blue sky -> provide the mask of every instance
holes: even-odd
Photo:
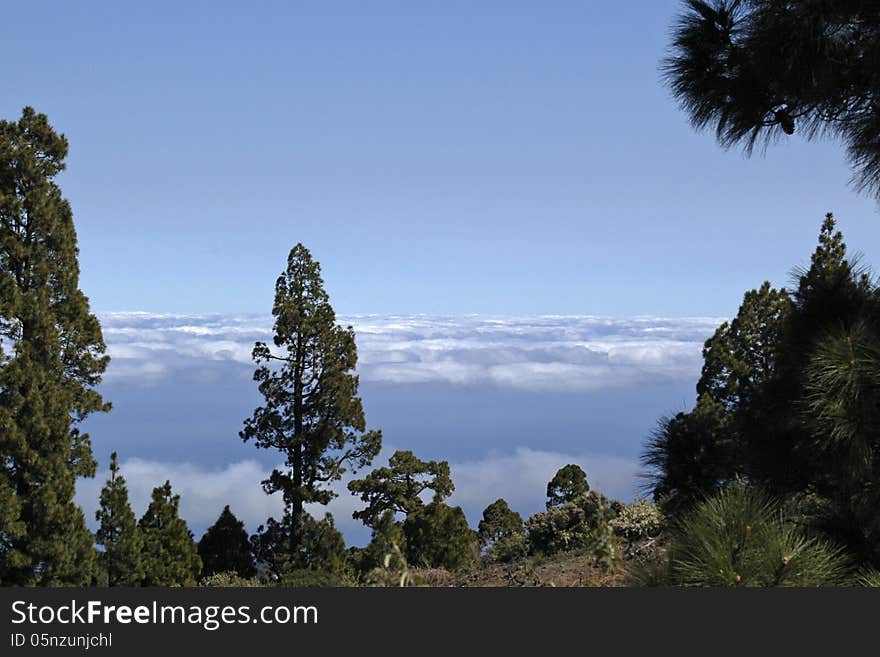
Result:
[[[767,278],[784,284],[791,267],[807,261],[824,211],[835,210],[851,244],[876,263],[880,231],[875,202],[848,189],[849,174],[839,144],[806,144],[796,138],[751,160],[717,147],[709,135],[695,135],[659,81],[658,67],[677,2],[654,0],[623,3],[564,2],[306,2],[211,3],[26,2],[4,6],[0,116],[14,119],[26,103],[45,113],[70,139],[69,169],[60,180],[74,207],[82,252],[83,286],[98,311],[264,312],[270,307],[273,281],[294,242],[303,241],[323,264],[333,303],[341,312],[691,314],[731,314],[745,290]]]

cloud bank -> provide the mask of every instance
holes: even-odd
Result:
[[[490,385],[537,391],[592,390],[673,379],[694,379],[700,370],[702,344],[721,321],[716,318],[669,318],[641,317],[621,319],[587,316],[488,317],[482,316],[356,315],[339,317],[341,324],[354,326],[357,337],[361,381],[402,384],[443,383],[458,385]],[[155,383],[181,372],[210,377],[229,364],[248,374],[252,368],[251,351],[256,340],[271,342],[271,316],[154,314],[148,313],[105,313],[100,316],[112,361],[106,379],[114,382]]]

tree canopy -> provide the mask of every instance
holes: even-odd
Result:
[[[546,504],[548,509],[555,506],[560,506],[574,500],[590,490],[585,472],[576,464],[568,464],[559,469],[547,486],[547,493],[548,500]]]
[[[0,583],[26,585],[83,585],[92,580],[93,538],[86,528],[83,513],[73,502],[75,478],[94,476],[96,467],[88,435],[80,430],[81,422],[93,412],[110,409],[96,389],[108,362],[100,325],[79,285],[78,246],[71,208],[54,179],[65,167],[68,141],[51,127],[46,116],[26,106],[19,121],[0,121],[0,455],[0,496],[3,500],[0,524]]]
[[[670,54],[663,64],[667,83],[697,128],[714,128],[718,141],[726,147],[742,145],[749,153],[758,142],[768,143],[780,137],[799,133],[810,139],[836,137],[845,143],[858,188],[880,197],[880,14],[873,3],[856,0],[821,2],[812,0],[687,0],[675,23]]]
[[[386,511],[407,514],[422,506],[423,502],[420,496],[425,491],[433,491],[435,499],[442,500],[449,496],[454,490],[448,461],[421,461],[410,451],[397,451],[390,457],[388,467],[374,469],[365,478],[349,482],[348,487],[351,492],[360,495],[362,501],[367,502],[367,508],[353,513],[353,518],[362,520],[371,527]]]

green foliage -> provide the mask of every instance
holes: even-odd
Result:
[[[519,513],[512,511],[505,499],[498,499],[487,507],[483,512],[483,517],[478,526],[478,538],[488,560],[494,562],[506,562],[515,560],[524,556],[527,552],[527,538],[522,518]]]
[[[420,581],[409,568],[402,550],[395,544],[390,547],[390,551],[385,555],[380,564],[372,569],[366,574],[365,581],[368,586],[381,587],[406,587],[419,585]]]
[[[525,523],[531,553],[547,556],[570,550],[581,550],[594,556],[597,563],[611,567],[615,564],[619,557],[619,546],[614,536],[610,521],[614,516],[610,503],[604,496],[595,491],[590,491],[563,505],[551,507],[528,518]]]
[[[824,219],[809,268],[799,273],[793,293],[773,292],[767,285],[747,295],[735,321],[721,327],[704,350],[705,364],[698,390],[700,396],[694,410],[666,421],[651,439],[642,459],[651,470],[654,495],[668,514],[685,510],[739,477],[756,484],[789,505],[796,504],[800,522],[844,545],[863,565],[880,566],[880,523],[876,511],[880,496],[880,292],[867,274],[848,260],[845,244],[831,214]]]
[[[292,529],[290,516],[286,516],[282,523],[270,518],[265,526],[261,525],[255,535],[251,537],[251,544],[256,561],[270,571],[275,579],[282,581],[291,573],[295,571],[309,570],[319,571],[341,576],[346,570],[348,561],[343,536],[335,527],[332,515],[328,513],[319,521],[306,512],[301,525],[297,551],[290,551]]]
[[[289,554],[299,555],[305,538],[305,503],[327,504],[335,495],[327,485],[341,478],[347,467],[360,468],[369,464],[381,448],[381,432],[366,431],[362,403],[358,395],[358,377],[353,373],[357,360],[354,330],[338,326],[320,275],[320,266],[303,245],[297,244],[290,252],[286,268],[276,281],[274,307],[274,350],[264,343],[256,342],[252,356],[258,365],[254,378],[265,401],[245,422],[240,435],[244,441],[252,441],[260,448],[279,450],[285,457],[285,467],[273,471],[263,485],[268,494],[282,492],[286,515],[281,524],[271,519],[266,528],[277,535],[281,527],[289,540]]]
[[[568,464],[559,469],[547,486],[547,493],[548,500],[546,504],[548,509],[554,506],[560,506],[574,500],[590,490],[586,475],[580,467],[574,464]]]
[[[139,522],[139,527],[143,537],[144,548],[143,557],[144,578],[143,585],[148,586],[194,586],[203,566],[192,534],[188,529],[185,521],[179,517],[179,495],[173,495],[170,482],[166,481],[164,485],[154,488],[150,505]]]
[[[368,586],[401,587],[416,585],[416,581],[406,559],[406,540],[402,523],[396,522],[394,511],[388,510],[381,515],[375,524],[371,541],[362,552],[359,567],[363,575],[363,580]]]
[[[243,578],[248,579],[254,577],[256,571],[249,538],[244,526],[243,522],[239,521],[231,511],[229,505],[226,505],[215,523],[207,530],[198,543],[198,552],[203,564],[203,574],[208,575],[219,573],[234,573]]]
[[[610,526],[616,534],[631,542],[649,539],[657,536],[662,530],[664,523],[664,517],[657,505],[645,499],[639,499],[634,502],[623,506],[610,521]]]
[[[281,586],[299,588],[328,588],[349,586],[349,583],[338,573],[329,571],[309,569],[293,569],[285,573],[280,582]]]
[[[678,413],[674,417],[661,419],[657,428],[649,438],[641,460],[649,469],[648,477],[655,498],[665,511],[672,513],[688,507],[704,496],[715,492],[730,473],[734,450],[734,441],[729,430],[729,419],[722,405],[704,394],[690,413]]]
[[[673,34],[671,55],[664,63],[667,82],[697,129],[713,128],[720,143],[726,147],[742,144],[749,153],[758,142],[769,143],[796,131],[810,139],[831,136],[841,139],[846,146],[859,188],[880,194],[880,120],[878,92],[880,84],[876,55],[880,42],[880,16],[872,3],[793,0],[783,3],[764,0],[689,0],[678,18]]]
[[[0,452],[3,456],[0,490],[4,509],[0,516],[0,581],[5,585],[85,585],[91,580],[94,560],[93,538],[86,528],[83,513],[73,502],[75,478],[95,475],[89,437],[78,426],[90,413],[109,409],[95,389],[108,363],[99,322],[90,312],[87,298],[79,288],[78,247],[71,209],[53,178],[65,168],[67,140],[52,129],[46,117],[27,107],[18,122],[0,121]]]
[[[724,322],[706,342],[703,351],[704,364],[697,388],[698,397],[705,395],[728,410],[748,403],[760,394],[762,388],[774,374],[777,356],[783,337],[784,322],[791,310],[792,303],[787,291],[772,289],[768,281],[757,290],[746,292],[736,317],[730,322]]]
[[[876,570],[866,570],[858,575],[856,579],[858,585],[865,587],[875,588],[880,587],[880,573]]]
[[[253,577],[247,578],[242,577],[235,572],[216,572],[201,579],[198,586],[209,588],[228,588],[259,587],[264,586],[259,580]]]
[[[423,505],[420,495],[427,490],[433,491],[435,496],[442,500],[450,495],[454,490],[448,462],[424,461],[419,459],[410,451],[397,451],[389,458],[389,466],[375,469],[363,479],[351,481],[347,486],[352,493],[360,495],[361,500],[367,503],[367,508],[353,513],[353,517],[371,526],[387,511],[407,514]]]
[[[359,567],[362,572],[368,573],[378,568],[393,572],[401,572],[406,569],[406,542],[402,523],[396,521],[394,512],[387,509],[374,524],[371,541],[360,554]]]
[[[741,482],[735,482],[714,496],[698,504],[693,511],[672,526],[669,547],[669,583],[690,586],[827,586],[845,584],[848,576],[848,563],[842,552],[825,541],[807,537],[785,520],[779,506],[760,491]]]
[[[479,551],[477,535],[469,527],[464,513],[460,507],[451,507],[438,500],[416,509],[408,515],[403,525],[406,542],[406,558],[408,563],[422,567],[444,568],[454,570],[474,563],[478,559]]]
[[[106,576],[108,586],[138,586],[144,578],[142,555],[144,546],[142,536],[130,505],[125,480],[120,474],[116,451],[111,454],[110,477],[100,494],[100,506],[95,515],[99,525],[96,535],[96,543],[104,548],[100,556],[100,566]]]

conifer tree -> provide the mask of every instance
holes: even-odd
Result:
[[[244,523],[238,520],[231,511],[229,505],[226,505],[217,520],[205,533],[198,544],[198,551],[203,564],[203,575],[211,575],[216,573],[233,572],[244,578],[250,578],[257,574],[248,535],[244,528]]]
[[[406,558],[409,563],[417,566],[436,567],[454,570],[472,563],[478,558],[479,550],[477,535],[468,525],[465,515],[461,507],[450,507],[436,497],[431,503],[420,507],[408,514],[403,526],[406,543]]]
[[[481,546],[489,560],[498,562],[509,561],[525,555],[527,551],[527,538],[524,523],[520,514],[511,510],[507,502],[503,499],[498,499],[484,510],[483,517],[478,526],[478,536]]]
[[[139,527],[142,533],[144,546],[143,560],[145,586],[193,586],[203,568],[193,537],[184,520],[179,517],[179,495],[173,495],[169,480],[164,485],[154,488],[150,505],[139,522]]]
[[[281,523],[271,520],[263,530],[286,540],[288,554],[299,554],[303,543],[305,519],[304,505],[310,503],[327,504],[335,495],[327,485],[339,479],[348,468],[357,469],[368,465],[381,448],[380,431],[367,431],[361,399],[357,395],[359,381],[354,372],[357,358],[354,329],[339,327],[320,274],[320,266],[301,243],[290,251],[286,268],[276,281],[274,307],[274,349],[261,342],[256,343],[252,355],[258,366],[253,376],[265,401],[245,422],[240,435],[244,441],[253,441],[259,448],[279,450],[285,457],[284,467],[273,471],[263,485],[267,494],[282,493],[286,515]],[[268,534],[261,542],[265,544],[271,538]]]
[[[100,509],[95,513],[99,526],[96,535],[96,542],[104,548],[100,558],[100,566],[107,576],[108,586],[135,586],[140,584],[144,576],[142,562],[143,540],[133,512],[130,506],[125,479],[120,475],[116,452],[111,453],[110,476],[100,495]]]
[[[99,322],[89,309],[88,299],[79,288],[78,246],[71,209],[54,179],[65,168],[68,140],[53,130],[45,116],[25,107],[19,122],[0,121],[0,457],[1,495],[9,499],[3,505],[4,526],[0,526],[0,583],[23,585],[83,585],[91,581],[94,558],[93,537],[87,529],[83,513],[73,502],[76,477],[94,477],[95,467],[88,435],[80,431],[79,425],[90,413],[109,409],[95,389],[108,363]]]
[[[548,500],[546,504],[548,509],[555,506],[560,506],[572,501],[590,490],[585,472],[577,464],[568,464],[559,469],[547,486],[547,493]]]
[[[348,487],[351,492],[358,494],[367,505],[365,509],[353,513],[354,519],[361,519],[366,525],[371,526],[387,511],[407,514],[422,506],[421,494],[428,489],[434,492],[434,497],[441,500],[449,496],[454,490],[448,462],[424,461],[419,459],[410,451],[397,451],[389,458],[389,466],[375,469],[363,479],[349,482]]]
[[[396,572],[406,567],[406,540],[404,535],[402,523],[396,521],[394,511],[388,510],[379,516],[373,524],[371,542],[364,548],[361,558],[360,567],[363,572],[368,573],[374,569],[384,567]]]
[[[711,129],[723,147],[742,145],[749,154],[758,143],[768,144],[796,133],[808,139],[835,137],[844,141],[858,187],[880,196],[880,101],[880,70],[877,65],[877,54],[880,43],[880,14],[875,3],[862,0],[685,0],[673,30],[670,56],[664,63],[667,83],[697,129]]]

